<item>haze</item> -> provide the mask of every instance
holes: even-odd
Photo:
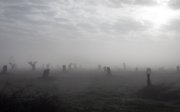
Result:
[[[6,64],[10,61],[13,60],[20,65],[27,66],[27,61],[36,60],[40,65],[49,63],[55,65],[60,64],[58,65],[66,64],[71,62],[83,65],[95,65],[99,64],[108,65],[121,65],[125,62],[130,66],[157,66],[174,67],[180,64],[180,1],[178,0],[52,0],[54,1],[46,0],[0,0],[0,65]]]

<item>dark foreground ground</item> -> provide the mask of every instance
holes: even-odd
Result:
[[[51,73],[51,77],[46,79],[41,78],[41,72],[30,72],[23,71],[15,73],[10,73],[7,75],[0,75],[0,112],[180,112],[180,74],[175,72],[170,72],[166,71],[162,72],[153,72],[152,77],[152,81],[153,85],[149,87],[146,87],[146,76],[145,72],[114,72],[112,77],[105,76],[104,72],[92,72],[80,73],[76,72],[63,74],[56,72]]]

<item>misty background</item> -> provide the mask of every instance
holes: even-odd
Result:
[[[38,66],[49,63],[56,66],[57,65],[67,64],[71,62],[87,66],[97,66],[98,64],[107,65],[120,66],[121,68],[123,62],[127,62],[127,66],[133,67],[138,66],[142,67],[146,66],[157,67],[174,67],[180,64],[180,1],[176,0],[52,0],[54,1],[46,0],[0,0],[0,65],[6,64],[13,60],[20,66],[30,66],[26,63],[33,60],[38,61]]]

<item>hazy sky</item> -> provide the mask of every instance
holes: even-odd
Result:
[[[180,0],[0,0],[0,65],[8,63],[11,60],[15,60],[17,63],[24,64],[31,60],[36,60],[41,64],[49,63],[62,65],[63,64],[72,62],[84,64],[100,64],[98,63],[113,65],[120,65],[124,62],[132,66],[175,66],[180,63]]]

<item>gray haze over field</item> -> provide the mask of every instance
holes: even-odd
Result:
[[[10,60],[14,60],[21,65],[27,65],[27,61],[35,60],[39,62],[38,64],[43,64],[50,63],[55,65],[60,64],[60,65],[72,62],[84,65],[95,65],[99,64],[110,65],[121,65],[124,61],[130,66],[158,66],[173,67],[180,64],[180,0],[0,0],[0,65],[7,64]]]

